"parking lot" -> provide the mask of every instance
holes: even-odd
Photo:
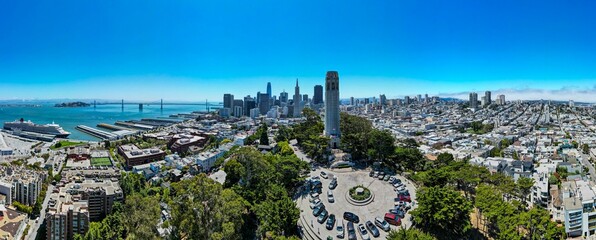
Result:
[[[322,192],[319,197],[329,214],[334,214],[337,220],[343,219],[343,215],[346,211],[354,213],[358,216],[362,224],[369,220],[374,223],[375,216],[383,219],[385,214],[394,206],[394,199],[397,195],[393,187],[389,182],[373,178],[369,176],[369,171],[350,171],[345,169],[337,171],[338,172],[323,168],[311,172],[311,176],[320,176],[321,171],[325,171],[330,176],[326,179],[321,177],[322,187]],[[327,230],[325,226],[326,222],[320,223],[317,222],[317,217],[313,215],[313,211],[310,206],[309,198],[309,194],[305,194],[297,200],[298,207],[301,209],[301,222],[306,231],[310,230],[321,239],[325,239],[330,236],[337,240],[336,233],[335,225],[331,230]],[[361,185],[369,189],[374,195],[373,201],[366,205],[362,206],[357,206],[347,201],[349,189],[358,185]],[[416,208],[415,199],[415,188],[411,183],[401,176],[395,176],[400,179],[410,193],[412,201],[412,209]],[[333,194],[335,201],[330,204],[327,194],[329,190],[329,185],[333,176],[337,176],[337,187],[331,191]],[[409,211],[402,220],[401,225],[407,228],[411,226],[410,216]],[[379,228],[380,236],[376,239],[385,239],[388,233]],[[346,229],[347,220],[343,220],[344,225],[344,229]],[[357,230],[356,232],[357,238],[362,239]],[[346,230],[344,239],[347,239],[348,234]],[[391,229],[397,229],[398,227],[391,225]],[[375,239],[369,231],[369,235],[371,239]],[[354,224],[356,229],[358,224]]]

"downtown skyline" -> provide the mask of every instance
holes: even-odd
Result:
[[[1,100],[74,98],[81,99],[123,99],[154,101],[162,98],[173,101],[218,101],[225,92],[247,95],[266,91],[266,82],[272,82],[272,95],[292,91],[295,79],[299,78],[303,92],[312,95],[312,86],[323,84],[325,71],[336,70],[342,73],[341,99],[370,97],[385,93],[389,99],[418,94],[466,99],[468,93],[490,91],[508,96],[508,100],[525,99],[531,100],[544,99],[596,102],[596,34],[592,31],[596,26],[589,15],[594,3],[586,1],[573,5],[561,5],[550,2],[522,3],[506,1],[495,4],[460,1],[447,3],[437,1],[423,5],[411,2],[331,4],[311,1],[273,6],[261,3],[224,4],[191,2],[178,5],[123,3],[112,5],[105,3],[82,3],[74,1],[65,3],[29,5],[15,1],[0,11],[0,32],[4,37],[0,41],[0,82]],[[225,7],[226,17],[220,16]]]

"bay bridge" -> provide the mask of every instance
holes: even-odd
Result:
[[[130,102],[123,99],[118,102],[99,102],[94,99],[93,104],[94,109],[98,105],[121,105],[123,111],[125,105],[139,105],[139,110],[143,110],[143,106],[148,105],[159,105],[162,111],[164,106],[187,106],[191,105],[198,106],[205,106],[205,108],[209,113],[210,109],[216,110],[222,107],[224,105],[220,102],[218,103],[208,102],[207,100],[204,102],[164,102],[162,98],[158,101],[151,102],[151,101],[142,102],[138,102],[132,101]]]

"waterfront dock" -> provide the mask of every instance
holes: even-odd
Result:
[[[155,128],[156,127],[142,124],[138,124],[129,122],[118,121],[114,123],[116,124],[115,125],[121,126],[128,127],[141,130],[151,130]]]
[[[96,126],[98,127],[114,131],[126,130],[127,131],[133,131],[135,130],[126,127],[118,126],[113,125],[105,123],[101,123]]]
[[[114,140],[119,138],[119,135],[109,132],[97,129],[83,125],[79,125],[74,128],[82,132],[99,138],[103,140]]]

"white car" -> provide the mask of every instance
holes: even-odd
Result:
[[[319,194],[315,192],[316,193],[312,193],[310,194],[310,198],[309,202],[312,202],[319,199]]]
[[[345,236],[345,231],[343,221],[343,219],[338,219],[336,223],[336,230],[337,234],[336,237],[339,238],[344,238]]]
[[[328,199],[329,203],[333,203],[335,201],[334,198],[332,191],[328,191]]]
[[[395,187],[395,191],[399,191],[397,192],[401,191],[404,191],[405,189],[405,187],[404,186],[400,186],[396,188]]]
[[[320,199],[316,199],[311,203],[310,204],[310,208],[313,209],[320,205],[321,204],[321,200]]]
[[[357,228],[359,233],[360,233],[362,239],[365,240],[370,240],[370,235],[369,237],[368,232],[365,227],[364,224],[360,223]]]
[[[326,172],[322,171],[320,174],[321,177],[325,179],[329,178],[328,177],[328,174]]]

